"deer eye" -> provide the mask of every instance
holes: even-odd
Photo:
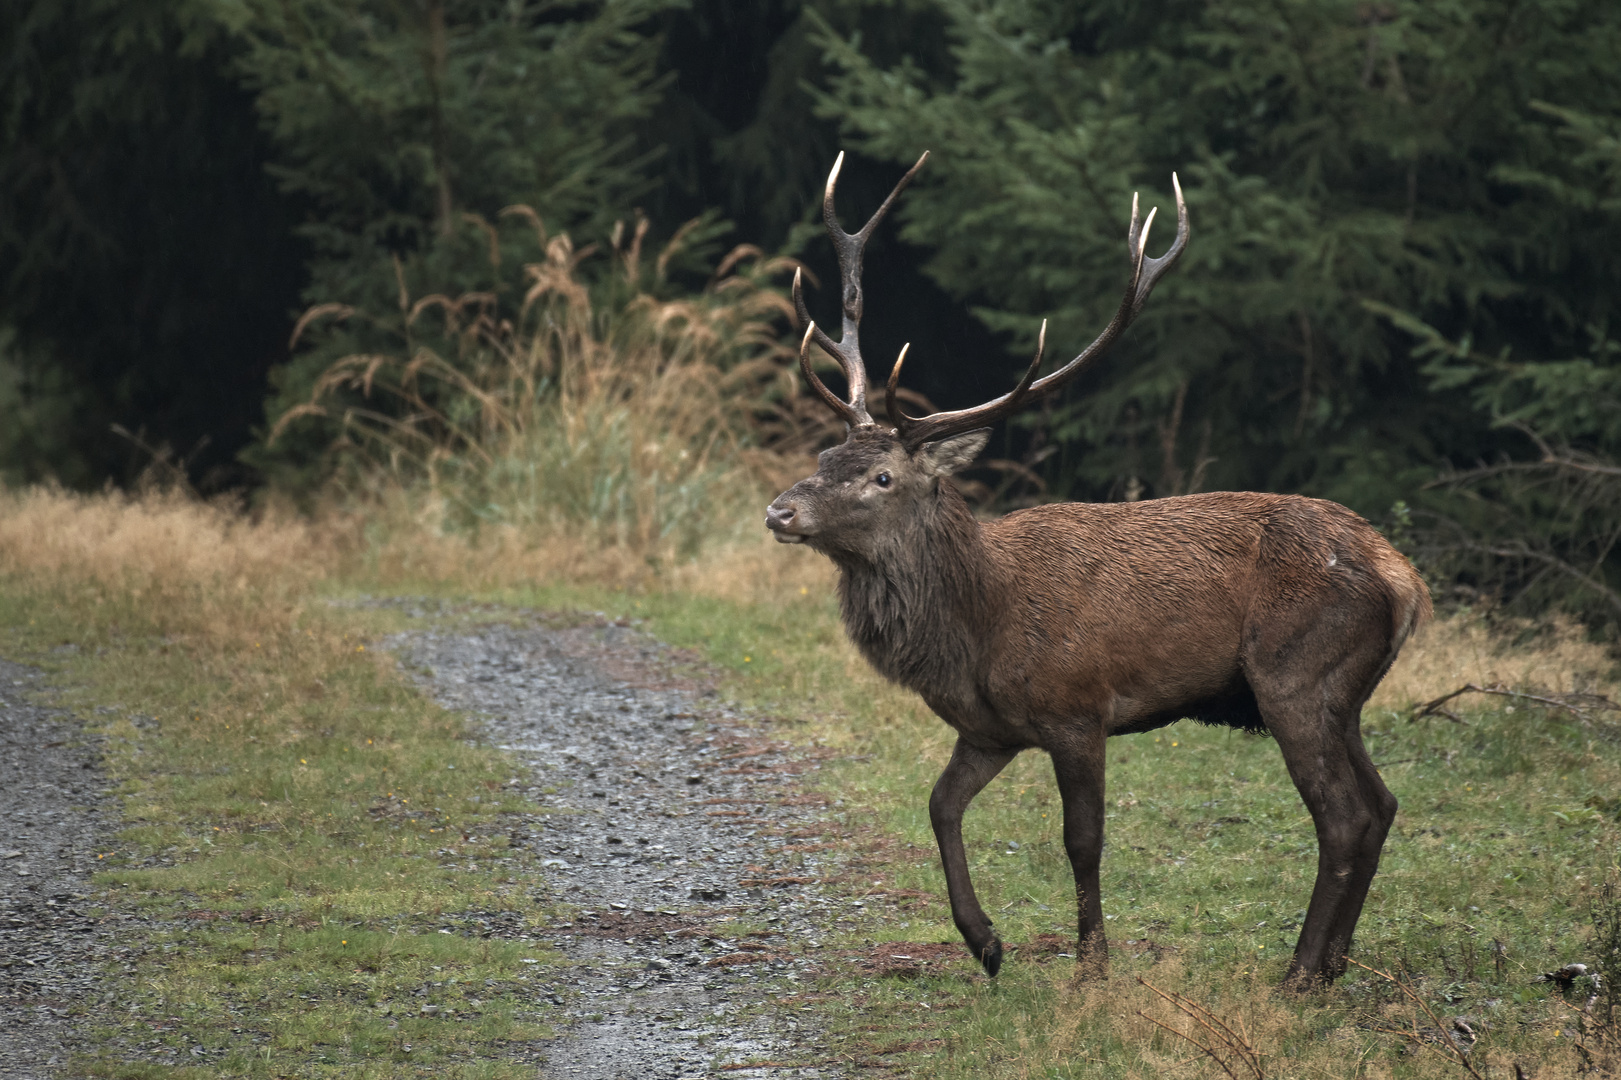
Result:
[[[888,472],[881,472],[876,478],[876,483],[883,488],[890,486],[892,479]]]

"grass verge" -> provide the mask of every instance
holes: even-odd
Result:
[[[544,987],[552,960],[526,933],[548,910],[508,843],[536,810],[514,791],[502,755],[468,740],[462,720],[424,701],[366,641],[388,628],[385,615],[334,608],[317,597],[320,538],[299,525],[249,524],[226,512],[176,501],[82,501],[40,493],[9,508],[0,591],[0,653],[51,671],[67,704],[104,738],[107,771],[125,807],[126,825],[98,878],[107,906],[139,916],[140,961],[113,975],[117,1011],[91,1017],[98,1046],[76,1068],[95,1076],[532,1076],[535,1045],[550,1034]]]

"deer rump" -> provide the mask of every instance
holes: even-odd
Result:
[[[805,328],[800,366],[811,387],[850,427],[845,442],[821,453],[818,470],[774,500],[765,521],[780,542],[806,544],[829,556],[838,568],[842,619],[851,639],[883,675],[917,692],[960,736],[929,803],[955,922],[971,952],[995,976],[1004,950],[974,891],[961,838],[962,815],[973,798],[1024,748],[1049,753],[1064,806],[1064,842],[1075,876],[1080,964],[1099,974],[1108,964],[1098,883],[1103,840],[1105,739],[1189,719],[1271,734],[1315,825],[1320,850],[1316,883],[1285,984],[1305,989],[1343,974],[1352,936],[1397,806],[1360,741],[1360,710],[1430,606],[1427,588],[1409,563],[1365,521],[1341,505],[1300,496],[1224,492],[1120,504],[1055,504],[977,522],[951,480],[985,448],[991,423],[1065,383],[1120,336],[1186,245],[1190,224],[1178,186],[1178,234],[1165,256],[1145,256],[1149,219],[1139,223],[1135,201],[1128,239],[1132,270],[1120,306],[1102,335],[1058,371],[1039,379],[1045,325],[1031,366],[1013,391],[981,406],[913,419],[896,407],[904,348],[885,387],[888,425],[876,423],[866,409],[866,374],[859,348],[861,250],[882,216],[928,157],[921,158],[861,231],[850,235],[837,224],[832,198],[842,154],[824,196],[824,217],[842,268],[843,335],[836,343],[810,320],[796,275],[793,295]],[[840,363],[850,388],[843,399],[823,386],[808,362],[813,340]]]

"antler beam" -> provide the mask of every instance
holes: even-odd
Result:
[[[1106,328],[1089,346],[1060,369],[1040,379],[1035,378],[1040,365],[1046,325],[1042,326],[1035,360],[1017,387],[1010,393],[974,408],[933,414],[922,418],[907,417],[896,407],[895,396],[904,349],[892,372],[885,393],[890,416],[904,444],[913,451],[924,442],[937,440],[995,423],[1024,405],[1062,387],[1111,346],[1141,310],[1158,280],[1172,267],[1185,248],[1190,234],[1188,213],[1177,176],[1172,173],[1178,216],[1177,234],[1165,254],[1156,258],[1146,257],[1148,234],[1158,208],[1152,209],[1145,220],[1139,220],[1138,197],[1134,194],[1128,244],[1132,273],[1120,304]]]
[[[929,156],[928,151],[907,171],[865,225],[857,233],[846,233],[838,222],[834,200],[836,184],[844,159],[842,150],[831,170],[825,187],[823,214],[828,234],[838,258],[841,276],[843,317],[841,339],[837,343],[811,319],[802,294],[801,273],[796,271],[793,286],[793,298],[800,322],[806,329],[800,352],[801,369],[811,387],[852,427],[872,426],[874,422],[866,409],[866,371],[859,344],[859,326],[863,310],[862,262],[865,245],[898,196],[922,168]],[[842,400],[830,391],[812,371],[809,361],[809,345],[812,340],[840,364],[848,384],[848,400]]]

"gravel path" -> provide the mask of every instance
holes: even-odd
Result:
[[[818,888],[838,826],[825,820],[827,800],[800,787],[798,777],[819,767],[826,753],[777,740],[760,721],[725,709],[690,664],[629,626],[602,623],[581,627],[529,625],[403,635],[386,643],[430,695],[473,716],[479,735],[510,751],[529,768],[528,796],[542,808],[516,829],[565,919],[545,934],[569,961],[551,991],[569,1025],[551,1046],[541,1076],[558,1080],[686,1080],[699,1077],[830,1078],[840,1075],[806,997],[830,926],[862,922],[863,900],[828,897]],[[87,914],[93,868],[118,825],[118,808],[98,767],[99,749],[72,717],[31,701],[45,687],[38,671],[0,660],[0,1050],[0,1078],[47,1080],[83,1041],[85,1024],[115,1000],[105,975],[136,959],[124,913]]]
[[[862,904],[821,895],[824,798],[801,791],[794,778],[820,764],[817,752],[772,739],[759,724],[719,706],[701,684],[675,674],[670,653],[624,625],[570,628],[492,627],[472,633],[422,632],[386,644],[443,705],[473,713],[487,736],[530,766],[533,798],[549,811],[531,826],[527,843],[570,920],[555,927],[552,940],[574,965],[563,1011],[572,1024],[551,1049],[544,1075],[562,1080],[659,1080],[695,1077],[832,1077],[824,1038],[795,997],[811,989],[803,980],[821,957],[821,937],[832,922],[858,918]]]
[[[0,659],[0,891],[0,1076],[13,1080],[52,1077],[74,1041],[86,1011],[104,998],[103,965],[117,959],[116,918],[92,919],[85,911],[94,864],[117,820],[117,809],[104,792],[98,749],[70,716],[31,703],[32,692],[44,689],[39,672]]]

